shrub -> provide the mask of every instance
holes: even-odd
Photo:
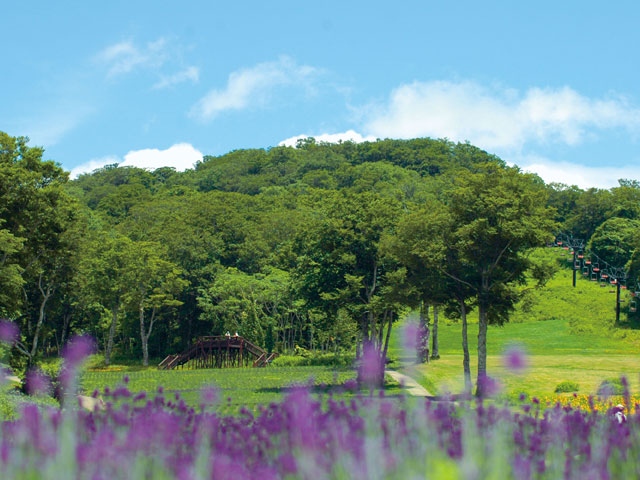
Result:
[[[354,361],[354,356],[349,354],[317,353],[310,353],[304,356],[298,355],[291,356],[289,355],[281,355],[273,360],[272,365],[282,367],[309,366],[323,366],[346,367],[352,366]]]
[[[554,391],[556,393],[565,393],[578,392],[579,390],[579,386],[576,382],[568,381],[563,381],[557,385]]]
[[[623,384],[622,379],[618,378],[604,380],[600,385],[597,392],[598,396],[625,395],[625,387]]]

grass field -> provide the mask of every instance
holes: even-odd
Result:
[[[525,302],[514,312],[509,323],[501,327],[490,326],[488,334],[488,374],[503,384],[503,394],[516,397],[521,393],[541,397],[553,396],[556,386],[565,380],[578,383],[578,394],[594,395],[603,380],[627,376],[633,393],[640,394],[640,330],[631,328],[634,322],[628,322],[626,314],[631,298],[628,291],[623,291],[621,323],[615,325],[615,298],[610,287],[578,277],[576,288],[572,287],[571,270],[561,269],[543,289],[530,291]],[[242,404],[251,408],[278,400],[291,384],[308,383],[311,378],[316,392],[341,392],[343,383],[355,377],[354,370],[326,367],[270,367],[262,369],[196,370],[158,371],[154,369],[129,371],[89,371],[83,376],[82,385],[87,393],[121,384],[125,373],[129,379],[128,388],[135,392],[155,392],[162,385],[166,394],[180,393],[187,403],[197,406],[202,386],[216,386],[221,396],[220,409],[237,410]],[[433,394],[458,393],[463,390],[461,334],[461,325],[441,317],[439,332],[441,358],[425,365],[415,365],[413,352],[402,350],[402,324],[396,325],[389,355],[395,360],[391,367],[413,377]],[[512,345],[517,345],[527,353],[528,368],[521,374],[510,372],[503,364],[503,352]],[[477,371],[477,323],[472,312],[468,333],[473,381]],[[397,387],[390,385],[390,393],[397,393]]]
[[[580,342],[573,342],[573,337],[569,335],[566,321],[557,320],[531,324],[505,326],[501,330],[489,329],[489,341],[492,345],[487,360],[489,375],[499,380],[504,386],[504,394],[517,395],[521,393],[538,396],[552,395],[557,385],[563,381],[573,381],[579,385],[579,393],[594,394],[603,380],[624,376],[628,378],[633,392],[639,392],[640,358],[637,353],[626,349],[619,351],[597,337],[590,343],[588,338],[580,338]],[[433,394],[458,393],[463,389],[462,367],[463,357],[460,348],[454,349],[451,344],[460,344],[460,330],[458,326],[447,326],[441,330],[441,358],[422,365],[404,364],[400,371],[414,377]],[[527,352],[527,369],[521,374],[511,373],[503,364],[501,352],[511,344],[517,344]],[[471,348],[471,368],[473,381],[477,370],[477,356],[474,344]],[[553,337],[553,341],[544,345],[543,337]],[[510,336],[509,331],[522,334]]]
[[[236,413],[240,407],[246,407],[250,410],[255,410],[258,405],[265,405],[281,399],[283,394],[296,385],[312,385],[312,391],[318,394],[333,393],[338,395],[348,393],[344,384],[355,377],[354,371],[349,369],[337,369],[329,367],[271,367],[264,368],[240,368],[222,369],[174,370],[170,371],[150,369],[127,372],[117,371],[88,371],[83,374],[80,385],[87,395],[96,390],[103,392],[106,386],[111,390],[125,385],[125,376],[127,389],[134,393],[145,392],[151,395],[156,395],[160,386],[166,399],[174,401],[177,393],[189,406],[199,406],[202,389],[213,386],[219,394],[218,410],[223,413]]]
[[[565,270],[558,273],[545,288],[530,295],[528,308],[516,311],[507,325],[488,327],[488,374],[503,383],[505,395],[516,396],[521,393],[543,397],[553,395],[556,386],[563,381],[578,382],[580,394],[595,394],[602,380],[627,376],[633,393],[640,393],[640,352],[639,331],[629,328],[625,311],[630,299],[629,292],[623,292],[621,322],[615,329],[615,298],[609,287],[603,288],[596,282],[578,279],[576,287],[572,287],[570,271]],[[463,387],[462,366],[461,325],[441,319],[439,331],[440,359],[425,365],[414,365],[410,353],[401,351],[401,327],[396,331],[393,354],[399,361],[400,371],[414,377],[433,394],[460,393]],[[504,367],[502,354],[510,345],[517,345],[527,353],[528,367],[523,374],[514,374]],[[473,381],[477,371],[477,323],[472,314],[468,334]]]

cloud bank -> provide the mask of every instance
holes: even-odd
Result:
[[[194,167],[194,164],[203,159],[203,154],[189,143],[178,143],[165,150],[153,149],[146,149],[131,151],[126,154],[123,160],[116,156],[109,156],[92,160],[71,170],[71,177],[75,178],[81,174],[91,172],[106,165],[117,163],[122,167],[129,166],[147,169],[152,171],[161,167],[170,167],[174,168],[178,171],[183,171]]]
[[[531,88],[523,92],[498,86],[487,86],[471,81],[431,81],[402,85],[392,91],[385,102],[358,107],[355,112],[361,120],[360,133],[350,130],[344,133],[313,135],[318,141],[335,142],[341,140],[363,141],[378,138],[402,138],[407,139],[420,137],[445,138],[457,142],[469,142],[501,157],[511,164],[518,164],[523,170],[536,173],[548,183],[555,182],[587,188],[610,188],[618,185],[619,178],[640,178],[640,167],[633,165],[622,167],[592,167],[546,158],[536,153],[556,146],[571,147],[598,141],[599,137],[610,134],[609,130],[626,131],[629,139],[636,139],[640,133],[640,109],[633,107],[624,97],[613,95],[602,98],[589,98],[566,86],[559,88]],[[283,145],[295,145],[296,141],[311,135],[298,135],[282,141]]]
[[[278,143],[279,146],[288,146],[295,147],[298,141],[306,138],[313,137],[317,142],[336,143],[350,141],[357,143],[368,141],[376,141],[376,138],[372,136],[364,136],[352,130],[349,130],[345,132],[332,134],[326,133],[315,135],[303,134],[288,138]]]
[[[560,143],[571,146],[579,144],[598,134],[599,130],[622,128],[635,133],[640,132],[640,109],[631,107],[623,97],[592,99],[581,95],[570,87],[554,88],[531,88],[522,94],[512,89],[489,88],[471,81],[458,82],[436,81],[427,83],[417,82],[397,87],[384,105],[366,107],[367,118],[362,129],[369,135],[394,138],[410,138],[426,136],[437,138],[448,138],[455,141],[468,141],[490,151],[510,152],[519,151],[527,145]]]

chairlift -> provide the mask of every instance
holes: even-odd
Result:
[[[600,276],[600,286],[603,287],[607,286],[608,282],[608,278],[609,276],[608,274],[603,272]]]

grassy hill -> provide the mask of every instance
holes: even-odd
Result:
[[[626,376],[634,393],[640,392],[640,330],[632,328],[634,324],[627,319],[630,302],[633,298],[628,291],[622,289],[620,322],[616,324],[616,297],[614,288],[581,278],[577,280],[576,288],[572,287],[572,271],[562,267],[544,288],[529,292],[507,325],[490,327],[488,335],[488,372],[503,384],[505,394],[513,396],[523,392],[538,396],[551,396],[559,382],[572,381],[579,384],[579,394],[595,394],[602,380]],[[461,325],[441,317],[439,332],[441,358],[426,365],[413,365],[413,353],[402,349],[402,326],[396,329],[394,347],[391,352],[403,372],[413,376],[434,394],[461,392],[463,386],[462,367]],[[514,374],[504,367],[502,355],[512,344],[521,347],[527,354],[528,368],[523,374]],[[477,322],[472,313],[468,337],[470,346],[472,377],[475,381],[477,359]]]

